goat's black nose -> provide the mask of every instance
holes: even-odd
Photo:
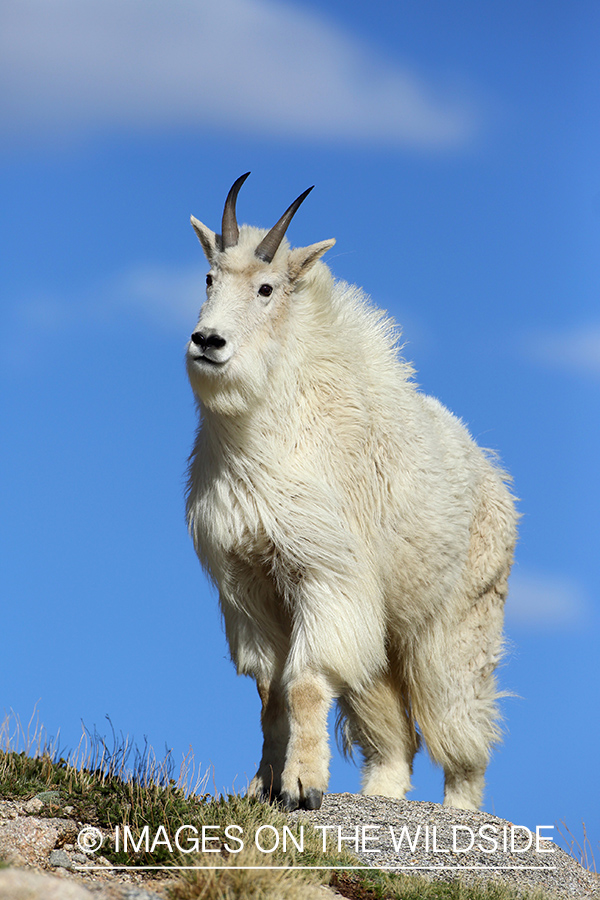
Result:
[[[203,350],[208,348],[219,349],[226,345],[226,339],[222,337],[217,333],[209,334],[208,335],[200,331],[196,331],[191,336],[192,342]]]

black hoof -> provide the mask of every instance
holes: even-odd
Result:
[[[283,810],[290,812],[298,808],[300,804],[298,799],[293,797],[287,792],[282,792],[279,797],[279,802]]]
[[[302,805],[306,810],[316,810],[320,808],[322,804],[323,792],[314,788],[306,791]]]
[[[310,788],[305,791],[302,797],[294,796],[284,791],[277,796],[277,802],[284,811],[290,812],[297,809],[316,810],[321,808],[323,797],[323,791],[315,788]]]

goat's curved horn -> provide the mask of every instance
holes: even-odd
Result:
[[[225,203],[222,221],[221,244],[221,249],[224,250],[237,244],[239,236],[239,231],[236,219],[236,202],[239,191],[244,182],[251,173],[247,172],[235,181],[229,192]]]
[[[313,188],[313,186],[302,193],[290,206],[279,220],[262,240],[255,251],[255,256],[267,263],[271,262],[280,244],[293,217],[301,204]]]

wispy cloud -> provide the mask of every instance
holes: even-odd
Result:
[[[102,281],[90,284],[86,289],[66,290],[60,293],[39,292],[22,294],[5,305],[4,329],[0,339],[0,366],[11,371],[20,371],[30,363],[22,348],[27,345],[31,334],[42,329],[47,336],[72,334],[90,326],[111,329],[120,328],[126,320],[135,322],[137,328],[158,329],[161,334],[180,335],[183,346],[197,321],[199,310],[205,298],[206,264],[183,267],[148,264],[134,264]]]
[[[18,0],[4,5],[0,33],[0,75],[4,134],[18,140],[63,139],[109,128],[163,129],[167,127],[204,128],[218,126],[245,132],[301,138],[446,147],[466,144],[477,130],[480,116],[462,89],[452,89],[416,73],[309,10],[280,0],[220,0],[216,2],[144,0]]]
[[[109,324],[121,321],[124,315],[131,314],[139,322],[146,321],[150,326],[159,325],[162,331],[165,327],[175,329],[191,327],[195,324],[200,307],[205,298],[205,283],[206,265],[182,267],[148,264],[135,264],[105,280],[91,285],[84,292],[80,289],[75,292],[65,291],[62,295],[38,294],[22,296],[14,306],[16,320],[26,327],[40,327],[54,333],[79,325],[92,322]]]
[[[113,294],[115,305],[121,308],[125,307],[135,311],[137,316],[164,327],[191,329],[196,323],[200,307],[205,300],[205,285],[206,265],[193,266],[181,268],[147,265],[134,266],[116,279]]]
[[[600,377],[600,324],[595,323],[586,328],[575,329],[561,333],[540,333],[530,336],[523,341],[523,349],[529,358],[545,366],[560,369],[567,370],[589,376]]]
[[[576,627],[580,626],[589,613],[589,602],[582,587],[575,581],[562,577],[555,577],[549,574],[525,573],[516,570],[511,576],[506,611],[508,621],[518,626],[546,629],[555,629]]]

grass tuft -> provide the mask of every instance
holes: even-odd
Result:
[[[597,874],[596,862],[593,848],[588,836],[586,826],[582,821],[582,839],[579,841],[563,820],[555,825],[565,844],[567,850],[570,854],[582,867],[595,874]]]

